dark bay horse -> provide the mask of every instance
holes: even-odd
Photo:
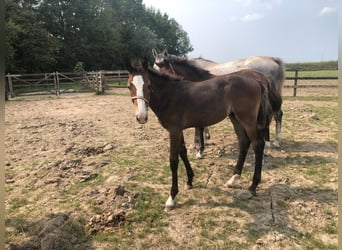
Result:
[[[187,174],[187,186],[191,189],[194,174],[187,156],[187,151],[184,140],[183,130],[190,127],[203,127],[216,124],[229,116],[238,137],[239,147],[239,154],[233,177],[226,184],[231,187],[241,175],[248,149],[251,143],[255,154],[255,169],[252,183],[248,190],[252,195],[256,195],[256,189],[261,179],[262,164],[264,145],[264,134],[273,114],[271,104],[274,100],[270,91],[264,86],[268,83],[263,83],[254,76],[258,75],[262,79],[267,80],[262,74],[249,70],[245,70],[213,78],[200,82],[183,81],[148,68],[147,62],[143,61],[140,67],[133,68],[130,64],[126,65],[129,72],[128,86],[135,109],[136,120],[142,124],[148,121],[148,106],[155,113],[163,127],[169,132],[170,140],[170,166],[172,174],[172,184],[169,198],[166,202],[166,211],[175,207],[174,200],[178,192],[178,169],[179,155],[184,163]]]
[[[201,76],[197,76],[197,72],[189,72],[190,76],[188,77],[188,71],[183,72],[182,68],[176,68],[177,71],[174,70],[171,63],[169,63],[165,57],[165,55],[168,55],[167,50],[165,50],[161,53],[157,53],[156,49],[152,49],[152,53],[154,58],[155,58],[154,69],[166,74],[170,74],[176,77],[180,77],[182,79],[192,81],[197,81],[206,80],[214,76],[205,70],[201,70],[200,75]],[[203,158],[203,153],[205,146],[204,138],[210,139],[210,135],[208,126],[203,128],[195,128],[194,144],[195,148],[198,143],[200,146],[196,154],[196,158]],[[170,57],[179,58],[175,56],[170,55]]]
[[[285,78],[285,69],[284,64],[281,59],[273,57],[259,56],[250,57],[240,60],[223,63],[218,63],[208,60],[202,58],[190,59],[175,56],[167,53],[167,49],[159,53],[153,48],[152,53],[155,59],[154,68],[160,70],[177,75],[183,78],[184,80],[197,81],[205,80],[217,75],[221,75],[231,73],[243,69],[250,69],[264,74],[269,80],[273,89],[275,89],[280,97],[282,94],[282,88]],[[281,139],[281,125],[283,113],[280,105],[279,109],[274,111],[274,118],[276,123],[275,138],[273,145],[279,148]],[[266,146],[270,148],[269,136],[269,132],[266,136]],[[203,72],[199,69],[205,70]],[[197,70],[193,68],[197,68]]]

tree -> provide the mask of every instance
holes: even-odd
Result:
[[[5,21],[5,29],[6,35],[5,39],[6,57],[6,72],[14,73],[18,72],[22,73],[43,72],[49,71],[53,67],[56,62],[55,53],[58,48],[58,42],[41,26],[37,17],[37,1],[21,1],[5,0],[5,10],[6,14]]]
[[[193,48],[190,43],[190,40],[187,34],[182,28],[176,21],[175,19],[171,18],[171,20],[167,14],[163,14],[158,10],[153,9],[155,8],[147,8],[147,14],[146,21],[155,32],[159,38],[162,38],[162,44],[160,44],[159,49],[162,50],[166,48],[170,53],[181,56],[185,55],[193,50]]]
[[[116,69],[123,66],[125,58],[138,57],[151,57],[152,48],[162,49],[167,48],[169,52],[178,55],[183,55],[192,50],[187,34],[174,19],[170,19],[167,15],[151,9],[146,9],[141,0],[13,0],[6,0],[6,53],[7,72],[16,73],[33,72],[72,71],[78,63],[82,63],[85,70]]]

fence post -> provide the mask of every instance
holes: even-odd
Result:
[[[57,88],[56,95],[58,95],[59,97],[60,93],[60,89],[59,76],[58,72],[56,70],[55,75],[56,73],[56,78]]]
[[[121,69],[118,73],[119,83],[120,86],[121,84]]]
[[[104,93],[105,79],[103,71],[102,70],[99,72],[100,76],[100,92],[103,96]]]
[[[7,75],[9,87],[9,91],[10,91],[11,98],[15,97],[15,94],[13,88],[12,77],[9,75]]]
[[[296,97],[297,92],[297,88],[298,74],[298,69],[296,69],[295,72],[294,87],[293,96]]]

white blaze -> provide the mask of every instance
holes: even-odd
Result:
[[[137,99],[138,109],[136,113],[136,116],[138,120],[142,122],[146,122],[147,120],[147,107],[145,101],[142,99]],[[137,93],[136,93],[138,97],[144,97],[143,91],[144,81],[142,76],[138,75],[136,76],[134,76],[133,79],[132,84],[135,86]]]

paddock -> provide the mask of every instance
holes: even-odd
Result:
[[[5,142],[6,160],[5,165],[6,213],[6,249],[24,249],[30,246],[45,246],[47,250],[53,247],[71,249],[126,249],[171,248],[195,249],[200,247],[207,249],[304,249],[337,248],[337,124],[338,102],[336,87],[323,90],[298,91],[297,97],[292,97],[293,89],[284,89],[282,143],[280,149],[272,148],[268,156],[264,158],[262,181],[258,187],[258,196],[246,200],[240,191],[248,189],[253,171],[253,157],[251,149],[238,188],[227,188],[223,186],[231,176],[237,155],[237,140],[231,124],[224,121],[211,127],[211,136],[202,159],[196,159],[189,153],[190,160],[195,174],[193,190],[185,190],[186,174],[181,163],[179,167],[179,178],[180,194],[176,200],[176,209],[168,213],[164,212],[164,203],[169,191],[171,177],[168,162],[169,135],[161,126],[150,109],[148,123],[142,126],[136,122],[132,105],[127,89],[114,89],[101,96],[91,93],[22,97],[15,98],[5,104]],[[184,136],[189,150],[193,139],[193,129],[187,129]]]

